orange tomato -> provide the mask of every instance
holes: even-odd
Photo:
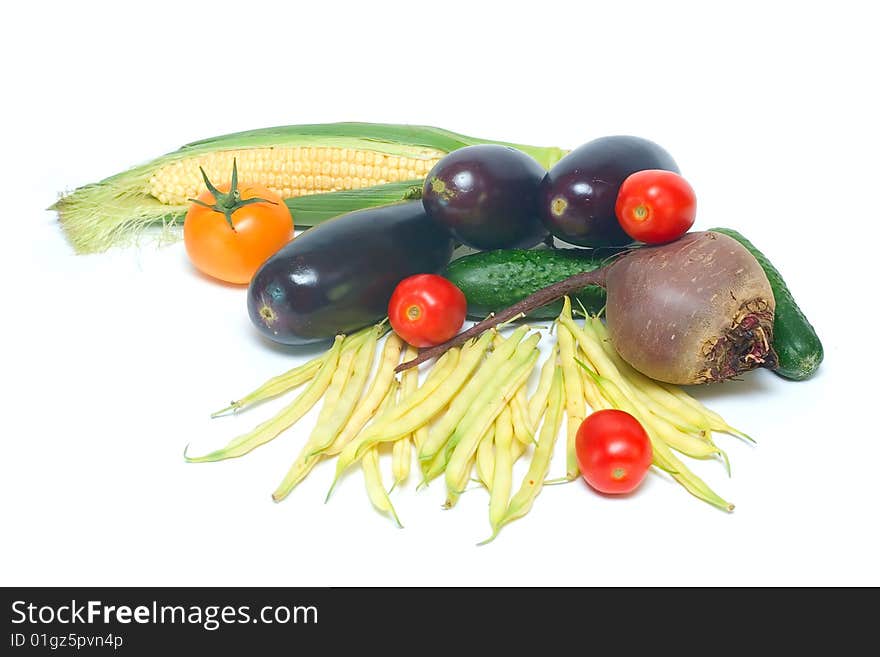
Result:
[[[184,220],[184,242],[188,256],[195,267],[209,276],[234,284],[248,284],[259,267],[293,237],[294,223],[289,210],[281,197],[260,184],[237,186],[238,195],[229,192],[231,186],[227,184],[216,188],[210,186],[189,209]],[[250,199],[261,199],[255,202],[245,203]]]

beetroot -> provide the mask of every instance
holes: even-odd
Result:
[[[692,384],[724,380],[760,366],[776,366],[771,346],[775,302],[768,279],[756,259],[734,239],[717,233],[690,233],[668,246],[635,249],[607,270],[605,285],[607,293],[606,320],[612,343],[623,358],[636,369],[652,378],[675,384]]]
[[[620,355],[636,369],[655,379],[674,384],[694,384],[725,380],[759,367],[775,367],[776,356],[771,347],[775,302],[770,284],[758,261],[737,241],[718,232],[689,233],[676,242],[660,246],[633,249],[601,269],[581,273],[547,287],[472,327],[443,345],[422,351],[416,359],[398,366],[401,370],[438,355],[494,326],[590,285],[604,286],[607,292],[606,318],[611,342]]]

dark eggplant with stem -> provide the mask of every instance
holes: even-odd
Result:
[[[303,233],[267,260],[256,273],[249,286],[247,304],[251,320],[263,335],[276,342],[293,345],[330,340],[339,333],[346,333],[377,322],[386,315],[389,300],[399,281],[414,274],[439,272],[448,264],[454,245],[449,234],[426,216],[420,201],[410,201],[357,211],[331,219]]]
[[[776,355],[772,347],[775,300],[768,278],[754,256],[734,239],[715,232],[696,232],[667,245],[633,249],[600,269],[577,274],[540,290],[460,334],[447,343],[422,351],[417,358],[399,366],[404,369],[436,356],[498,324],[503,323],[590,285],[604,286],[607,295],[606,316],[609,334],[614,347],[627,362],[640,372],[660,381],[682,385],[721,381],[760,367],[775,368]]]
[[[539,188],[546,171],[536,160],[527,154],[511,147],[492,144],[481,144],[458,149],[441,159],[427,175],[422,195],[422,203],[428,215],[447,230],[461,243],[476,249],[529,248],[541,242],[548,235],[537,213]]]
[[[654,142],[636,136],[609,136],[593,140],[573,150],[552,167],[542,182],[540,193],[540,212],[544,224],[553,235],[563,241],[574,245],[595,247],[630,244],[633,240],[622,230],[615,213],[615,205],[620,187],[628,176],[638,171],[649,169],[660,169],[679,173],[678,167],[670,154]]]

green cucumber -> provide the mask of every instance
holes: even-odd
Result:
[[[774,325],[773,345],[778,357],[778,367],[773,371],[785,378],[795,380],[803,380],[812,376],[823,360],[824,352],[822,344],[815,330],[795,301],[779,272],[763,253],[737,231],[727,228],[714,228],[710,231],[724,234],[734,239],[744,246],[757,260],[768,277],[776,302]]]
[[[468,302],[468,314],[473,317],[484,318],[490,313],[499,311],[519,301],[536,291],[575,274],[596,269],[606,263],[612,251],[608,249],[598,250],[572,249],[503,249],[475,253],[455,260],[448,267],[446,276],[463,291]],[[572,296],[573,307],[578,308],[577,299],[589,312],[598,313],[605,306],[605,290],[597,286],[590,286]],[[528,317],[535,319],[552,319],[558,316],[562,308],[562,301],[558,301],[531,312]]]

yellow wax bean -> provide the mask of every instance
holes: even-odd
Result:
[[[418,487],[426,486],[437,477],[444,472],[446,465],[446,455],[441,449],[431,461],[419,461],[422,473],[422,480]]]
[[[311,470],[320,458],[320,451],[327,446],[318,441],[332,441],[336,436],[337,426],[347,420],[347,416],[340,422],[339,418],[343,415],[344,409],[337,408],[341,399],[346,406],[352,400],[349,395],[343,401],[343,391],[347,384],[350,390],[353,386],[352,368],[359,365],[362,372],[354,374],[360,379],[368,373],[366,353],[371,359],[378,333],[378,329],[364,336],[359,348],[341,352],[338,365],[331,382],[324,395],[324,403],[315,428],[293,464],[273,494],[273,500],[279,501],[285,498],[293,489]]]
[[[576,353],[576,346],[575,337],[561,321],[563,317],[572,320],[570,298],[566,295],[560,318],[560,322],[557,326],[557,338],[559,345],[560,359],[563,376],[563,380],[567,421],[566,464],[566,479],[570,481],[578,477],[579,469],[576,456],[575,441],[578,429],[585,416],[584,389],[580,369],[575,361]]]
[[[539,425],[548,401],[554,374],[557,368],[558,354],[558,345],[555,345],[542,366],[538,385],[535,392],[529,400],[528,405],[530,424],[528,428],[531,437],[530,444],[534,443],[535,427]],[[527,445],[516,439],[511,447],[511,458],[514,465],[526,451]],[[523,427],[517,428],[518,417],[513,414],[512,419],[514,426],[514,433],[523,432]]]
[[[400,385],[396,378],[388,389],[385,396],[375,414],[374,418],[374,422],[378,422],[388,417],[395,407],[399,399],[399,395]]]
[[[515,440],[511,448],[511,457],[514,464],[520,459],[525,452],[528,447],[517,440]]]
[[[711,430],[711,424],[705,415],[682,401],[662,387],[659,383],[641,373],[624,361],[611,344],[606,327],[598,317],[588,317],[585,323],[585,328],[590,328],[598,339],[600,344],[624,376],[645,395],[649,397],[672,413],[679,416],[686,422],[702,430]]]
[[[493,483],[495,462],[495,449],[494,445],[495,431],[493,424],[484,434],[479,443],[477,448],[476,461],[476,469],[478,478],[487,490],[491,492]]]
[[[490,342],[491,338],[490,332],[486,332],[472,345],[465,351],[451,374],[442,381],[443,385],[418,406],[414,407],[401,417],[390,417],[368,427],[360,436],[345,447],[338,458],[335,478],[328,494],[328,498],[340,475],[353,463],[360,458],[365,450],[380,442],[391,442],[411,433],[428,422],[449,403],[450,399],[456,395],[466,379],[477,366]],[[423,390],[424,386],[412,397],[415,398]],[[396,408],[392,415],[398,414]]]
[[[679,429],[663,417],[652,413],[648,405],[644,403],[637,391],[619,371],[601,346],[596,336],[576,325],[571,318],[560,314],[559,323],[566,328],[577,337],[580,350],[584,353],[599,375],[614,382],[645,422],[651,422],[659,437],[677,450],[694,458],[705,459],[720,456],[727,467],[728,461],[725,453],[710,441],[705,440],[703,436],[693,435]]]
[[[422,467],[423,478],[420,486],[425,486],[439,476],[445,472],[448,464],[448,456],[444,448],[446,444],[445,442],[435,453],[430,459],[426,460],[419,457],[419,461]]]
[[[420,408],[423,403],[432,397],[435,393],[456,370],[463,356],[471,352],[475,348],[470,345],[466,345],[460,349],[455,348],[448,351],[439,358],[430,371],[421,387],[392,409],[383,421],[390,422],[404,416],[414,410]],[[411,370],[418,374],[418,368],[409,368],[405,373]]]
[[[403,527],[390,500],[390,498],[382,482],[379,460],[378,447],[374,446],[366,451],[361,461],[364,477],[369,499],[375,508],[382,513],[390,513],[398,527]]]
[[[577,325],[571,317],[560,315],[559,322],[568,329],[577,341],[579,349],[585,353],[595,368],[597,373],[604,377],[613,379],[628,397],[632,396],[631,387],[627,381],[620,376],[618,371],[595,337],[588,333],[581,327]]]
[[[427,439],[428,433],[428,425],[426,424],[416,429],[412,434],[412,438],[417,454],[418,451]]]
[[[457,490],[452,491],[447,488],[447,498],[441,508],[447,510],[455,506],[461,494],[465,493],[467,483],[471,478],[471,472],[474,467],[476,456],[474,453],[467,460],[461,468],[463,473],[458,476],[459,486]]]
[[[457,402],[468,402],[460,404],[461,410],[456,415],[456,420],[449,438],[445,444],[445,452],[448,459],[462,437],[476,419],[480,422],[479,435],[492,423],[502,407],[499,395],[504,395],[504,404],[511,403],[516,391],[528,377],[530,370],[526,372],[524,377],[520,377],[521,368],[528,359],[537,358],[536,346],[541,337],[539,333],[534,333],[518,343],[509,358],[503,358],[508,354],[501,352],[502,360],[495,358],[488,359],[479,373],[484,376],[479,386],[464,389],[462,395],[450,404],[450,409],[439,422],[445,421],[451,414],[453,405]],[[488,409],[495,414],[487,423],[482,414]]]
[[[620,374],[629,380],[636,400],[654,415],[671,425],[677,430],[686,434],[695,436],[710,444],[714,444],[711,439],[712,428],[711,424],[702,419],[696,424],[661,402],[654,396],[648,394],[647,387],[622,370]]]
[[[636,400],[631,399],[645,419],[653,425],[659,437],[671,447],[684,454],[693,458],[702,460],[720,457],[725,467],[729,472],[729,465],[726,453],[711,441],[700,435],[689,434],[680,430],[663,418],[655,415],[649,411]]]
[[[733,505],[725,501],[713,491],[698,477],[686,467],[684,463],[677,459],[663,440],[659,438],[650,418],[643,417],[642,415],[623,393],[616,383],[591,371],[591,375],[611,401],[614,407],[627,412],[634,416],[644,427],[652,444],[654,464],[669,474],[695,496],[719,508],[729,511],[733,510]]]
[[[419,369],[414,367],[406,370],[401,376],[401,394],[400,401],[404,401],[414,395],[418,389]],[[410,345],[406,345],[406,349],[404,357],[405,362],[415,358],[418,354],[418,349]]]
[[[577,338],[579,347],[586,355],[598,374],[615,382],[621,391],[646,419],[653,418],[661,438],[680,451],[696,458],[711,458],[719,454],[726,463],[727,459],[723,451],[710,442],[702,441],[700,436],[695,436],[681,430],[664,417],[663,412],[651,413],[652,407],[656,411],[658,406],[651,400],[645,401],[626,377],[622,375],[592,330],[588,332],[577,325],[571,318],[560,315],[559,321]],[[693,431],[700,431],[695,426]]]
[[[749,435],[731,426],[716,412],[708,408],[683,390],[674,386],[667,384],[658,382],[661,387],[684,403],[704,414],[710,424],[711,429],[718,432],[731,434],[752,442],[756,442]]]
[[[592,412],[612,408],[611,403],[607,401],[598,387],[584,370],[582,373],[582,380],[584,388],[585,399]]]
[[[337,454],[360,432],[373,416],[392,386],[396,386],[396,381],[394,369],[399,362],[402,348],[404,343],[395,333],[391,333],[386,340],[378,368],[365,396],[360,400],[343,428],[330,446],[324,451],[324,455],[331,456]]]
[[[649,389],[662,390],[652,380],[638,372],[622,359],[607,339],[603,339],[604,327],[598,319],[587,318],[584,327],[585,334],[595,339],[596,343],[605,353],[618,372],[620,376],[624,378],[630,386],[632,395],[653,414],[661,417],[681,431],[706,436],[710,428],[704,419],[697,416],[690,408],[688,413],[681,413],[683,405],[679,402],[678,409],[672,410],[664,403],[655,398],[656,395],[648,394]]]
[[[318,373],[305,390],[291,403],[272,418],[262,423],[251,431],[234,439],[223,448],[200,457],[185,457],[188,462],[211,462],[241,456],[270,441],[304,416],[322,396],[329,385],[336,367],[341,349],[342,337],[338,336],[327,353]]]
[[[488,430],[499,414],[512,398],[516,390],[529,376],[539,355],[535,345],[537,341],[530,338],[523,341],[518,347],[513,357],[502,367],[497,376],[498,383],[493,384],[472,403],[471,410],[456,428],[446,447],[446,452],[449,457],[445,473],[447,486],[447,506],[453,506],[466,485],[468,474],[467,465],[474,456],[480,439],[484,432]],[[540,334],[534,334],[533,338],[540,338]]]
[[[513,422],[511,409],[509,405],[503,408],[496,421],[494,438],[495,460],[492,483],[490,491],[489,514],[490,524],[494,533],[507,508],[511,490],[514,460],[513,431]]]
[[[594,381],[583,368],[578,366],[578,370],[580,371],[585,401],[591,412],[611,408],[613,407],[608,400],[604,397],[601,391]]]
[[[323,363],[326,358],[326,353],[267,381],[259,387],[223,409],[212,413],[210,417],[215,418],[230,412],[236,413],[246,408],[294,389],[313,378],[320,370]]]
[[[537,446],[528,470],[521,486],[511,499],[506,511],[494,529],[491,537],[483,543],[490,541],[496,537],[499,530],[506,524],[527,514],[541,490],[549,468],[558,434],[561,426],[564,399],[562,369],[558,367],[554,374],[546,413]]]
[[[392,470],[394,486],[401,484],[408,478],[410,471],[412,456],[412,445],[411,436],[407,435],[393,443],[392,460]]]
[[[375,325],[366,327],[346,336],[343,345],[343,352],[353,349],[357,350],[362,345],[364,340],[370,338],[374,333],[377,339],[390,329],[386,324],[387,319]]]
[[[409,476],[412,458],[412,435],[407,435],[397,440],[393,445],[392,458],[392,470],[394,481],[392,488],[404,482]],[[399,403],[416,393],[418,389],[418,367],[405,370],[401,376]],[[405,362],[414,359],[418,354],[418,349],[408,344],[404,358]]]
[[[538,385],[535,392],[529,400],[529,415],[531,427],[536,427],[546,407],[556,366],[558,351],[558,347],[554,347],[542,366]]]
[[[650,424],[658,437],[664,441],[671,447],[693,458],[700,459],[707,459],[720,457],[725,466],[729,471],[729,466],[726,453],[709,440],[704,435],[690,434],[682,431],[662,417],[653,414],[643,402],[632,385],[627,393],[620,384],[622,378],[612,370],[611,376],[607,378],[615,383],[642,420],[643,425]]]
[[[681,430],[663,417],[655,414],[643,402],[632,386],[629,393],[621,389],[621,392],[635,409],[644,422],[650,424],[658,437],[671,447],[688,456],[701,460],[720,457],[729,473],[729,463],[726,453],[716,445],[704,434],[691,434]],[[618,378],[613,378],[612,381],[618,382]]]
[[[753,442],[752,438],[743,432],[729,425],[719,414],[705,406],[679,387],[656,381],[642,374],[630,366],[617,354],[610,342],[606,328],[599,318],[593,317],[590,321],[595,332],[601,339],[601,343],[608,353],[612,354],[624,366],[621,371],[646,395],[673,413],[678,415],[685,421],[707,432],[712,431],[731,434]]]
[[[665,467],[662,468],[696,497],[713,505],[725,511],[730,512],[734,510],[734,504],[727,502],[706,485],[703,481],[687,468],[683,462],[674,455],[671,451],[662,441],[659,441],[654,453],[660,452],[658,462],[662,462]]]
[[[404,405],[410,408],[403,416],[397,408],[389,414],[389,418],[380,425],[370,428],[368,432],[359,438],[362,443],[374,441],[392,441],[425,425],[453,399],[479,364],[490,342],[489,337],[485,339],[481,335],[481,342],[475,345],[464,347],[454,370],[440,384],[433,393],[416,406],[411,404],[412,399],[423,397],[423,391],[427,387],[428,381],[411,396]],[[356,459],[359,446],[351,451]]]
[[[366,452],[361,462],[368,498],[375,509],[382,513],[390,513],[398,527],[402,526],[383,483],[379,461],[379,451],[377,445]],[[377,419],[387,417],[394,408],[398,397],[399,387],[395,379],[395,385],[389,389],[377,412]]]
[[[411,466],[412,456],[412,443],[411,434],[407,434],[393,443],[392,452],[392,473],[393,481],[391,491],[399,484],[401,484],[408,478]],[[398,400],[390,404],[389,411],[394,408],[404,394],[403,385],[401,384],[396,386],[400,390],[397,394]],[[410,368],[407,372],[418,370],[415,368]]]
[[[335,384],[339,384],[338,393],[333,389],[337,401],[331,405],[325,404],[309,439],[315,452],[320,452],[330,446],[342,430],[349,419],[361,395],[372,366],[378,334],[378,329],[366,337],[362,346],[356,351],[351,366],[350,375],[335,376],[327,393],[328,398],[331,398],[331,391]],[[349,355],[343,352],[340,362]],[[380,396],[376,403],[382,400]]]
[[[533,444],[534,440],[534,426],[531,420],[528,401],[526,393],[526,383],[524,383],[516,392],[510,403],[511,411],[515,419],[514,424],[516,438],[525,445]]]
[[[241,399],[233,402],[227,407],[212,414],[211,417],[216,417],[231,412],[237,413],[247,407],[269,399],[291,390],[314,377],[320,370],[327,353],[325,353],[281,375],[274,377]],[[341,335],[336,338],[342,341],[342,350],[346,351],[361,344],[366,335],[377,327],[368,327],[348,336]]]
[[[485,362],[462,388],[460,393],[451,401],[450,406],[437,423],[430,428],[427,441],[420,447],[419,460],[432,460],[435,455],[446,443],[476,397],[486,389],[496,375],[498,368],[510,358],[525,335],[529,331],[529,327],[524,326],[519,328],[507,339],[500,343],[488,357]]]

